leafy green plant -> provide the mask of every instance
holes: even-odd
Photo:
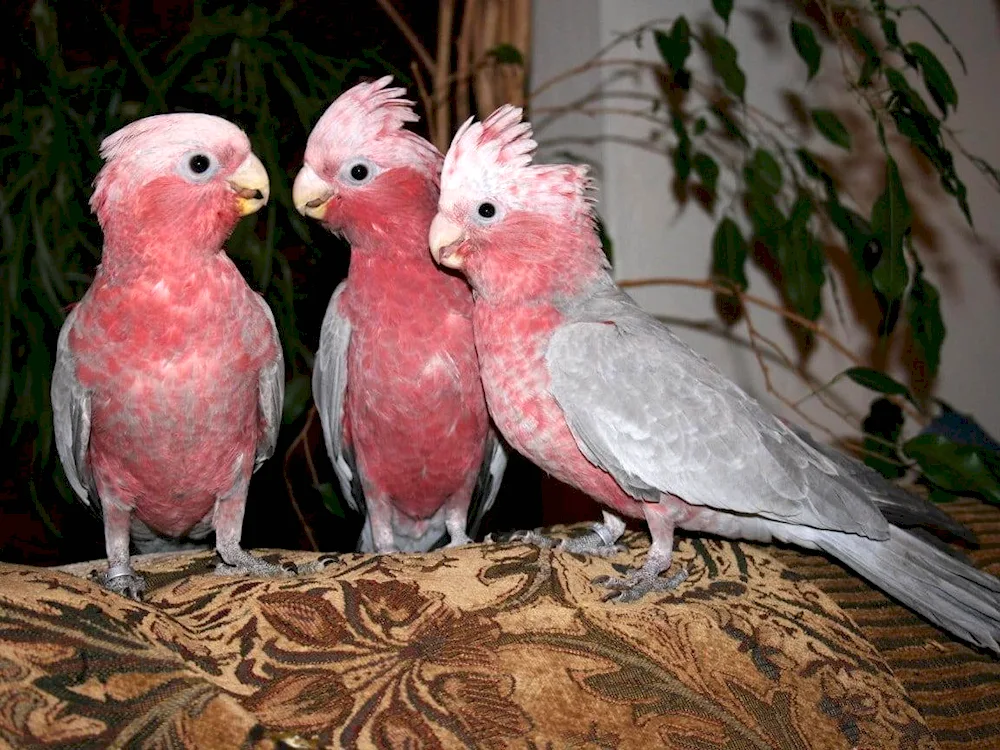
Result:
[[[898,20],[906,13],[920,14],[939,33],[964,71],[963,56],[934,20],[918,5],[893,6],[882,0],[860,0],[847,4],[817,3],[827,43],[821,43],[809,18],[794,18],[787,29],[789,41],[803,63],[804,83],[813,79],[826,63],[838,66],[845,86],[868,119],[884,159],[884,188],[867,212],[844,194],[832,165],[773,115],[755,109],[745,98],[747,77],[739,62],[739,51],[725,36],[734,3],[712,1],[719,23],[702,25],[697,33],[685,16],[678,16],[668,28],[638,29],[636,41],[651,35],[667,72],[667,94],[664,98],[675,139],[671,149],[677,192],[682,196],[695,189],[718,221],[712,242],[711,278],[722,296],[739,300],[748,287],[746,267],[754,247],[770,256],[785,305],[799,322],[817,321],[824,310],[822,293],[831,265],[824,242],[839,236],[839,244],[847,249],[860,285],[877,300],[882,317],[878,330],[884,345],[903,320],[922,362],[926,383],[937,376],[946,329],[940,310],[940,293],[926,277],[913,238],[914,213],[898,160],[906,148],[919,153],[971,227],[967,189],[957,173],[954,153],[963,154],[1000,189],[994,167],[964,149],[945,122],[958,106],[957,91],[946,66],[925,45],[901,39]],[[855,366],[843,374],[879,394],[863,426],[865,461],[892,479],[913,467],[939,498],[962,492],[974,492],[993,502],[1000,502],[1000,455],[989,447],[965,445],[948,436],[924,432],[902,443],[906,415],[923,425],[932,420],[931,406],[902,384],[877,371]],[[855,138],[836,112],[824,107],[807,110],[812,130],[836,148],[851,152]],[[709,80],[697,77],[692,60],[699,49],[708,63]],[[914,82],[922,83],[934,106],[919,92]],[[751,228],[749,237],[742,232],[740,218]]]

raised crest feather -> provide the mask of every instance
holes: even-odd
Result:
[[[343,132],[353,132],[357,129],[362,129],[370,139],[401,129],[406,123],[419,121],[419,117],[413,110],[414,102],[406,98],[406,89],[399,87],[391,87],[392,76],[387,75],[374,81],[361,83],[346,91],[329,106],[315,126],[312,134],[321,138],[342,136]]]
[[[394,79],[388,75],[373,81],[360,83],[340,95],[327,109],[317,122],[307,142],[305,161],[315,169],[330,161],[338,162],[363,154],[389,167],[416,161],[424,165],[429,176],[436,181],[442,156],[433,145],[403,126],[420,120],[414,109],[415,103],[406,97],[406,89],[391,85]]]
[[[552,164],[531,164],[537,147],[530,122],[524,121],[522,108],[505,104],[480,123],[471,118],[460,127],[445,158],[442,174],[442,203],[446,205],[471,192],[507,197],[523,208],[570,215],[585,214],[592,218],[594,199],[591,193],[593,183],[586,165]]]

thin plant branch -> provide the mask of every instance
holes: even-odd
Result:
[[[857,366],[863,366],[863,362],[845,345],[818,323],[777,304],[760,297],[737,290],[729,286],[717,284],[711,281],[678,277],[655,277],[642,279],[628,279],[616,282],[623,288],[635,288],[649,286],[677,286],[704,289],[729,296],[735,296],[741,300],[766,309],[811,331],[828,343],[847,359]]]
[[[448,97],[449,89],[447,81],[451,68],[452,33],[455,11],[455,0],[440,0],[439,5],[438,31],[436,61],[433,71],[433,88],[435,96],[435,127],[432,133],[432,140],[439,150],[446,151],[450,137],[451,123]]]
[[[414,51],[417,57],[429,72],[435,71],[435,64],[433,58],[410,26],[397,10],[391,0],[375,0],[397,28],[403,35]]]
[[[435,131],[436,121],[435,122],[436,110],[432,103],[431,97],[427,89],[419,67],[415,61],[411,61],[411,68],[417,87],[419,96],[426,113],[428,133],[432,138]]]
[[[319,552],[319,548],[312,530],[305,517],[297,501],[289,476],[289,461],[300,443],[304,446],[308,466],[311,472],[314,486],[318,486],[320,482],[311,455],[308,445],[307,437],[317,412],[314,404],[310,409],[304,426],[286,452],[283,463],[283,477],[291,504],[306,536],[307,540],[312,551]]]

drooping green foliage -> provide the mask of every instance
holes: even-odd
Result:
[[[806,15],[793,17],[787,27],[787,43],[802,62],[803,89],[823,70],[824,62],[836,59],[845,92],[855,95],[864,124],[828,107],[802,105],[801,113],[832,156],[854,154],[859,142],[876,141],[882,152],[884,181],[879,195],[871,206],[853,205],[819,155],[769,114],[755,110],[748,94],[748,74],[740,64],[740,51],[727,36],[738,2],[710,3],[716,18],[702,14],[697,25],[682,15],[652,34],[673,87],[666,99],[674,140],[671,149],[676,184],[686,189],[694,176],[711,200],[701,201],[716,223],[711,249],[711,276],[716,283],[741,291],[748,287],[747,262],[762,255],[770,260],[765,268],[779,289],[788,308],[813,321],[823,314],[823,291],[831,262],[826,245],[835,236],[847,251],[860,288],[874,297],[883,316],[877,331],[885,337],[904,325],[928,383],[937,376],[946,331],[937,290],[925,275],[913,236],[914,210],[909,191],[915,189],[899,168],[908,146],[921,153],[969,225],[973,225],[966,191],[945,138],[945,121],[959,106],[958,92],[947,66],[926,45],[902,39],[899,22],[904,13],[917,14],[932,26],[965,72],[963,56],[934,19],[917,4],[893,6],[883,0],[858,0],[854,13],[836,16],[855,19],[858,25],[818,30]],[[900,477],[912,463],[940,497],[964,491],[999,500],[994,472],[1000,460],[936,434],[901,443],[907,414],[927,408],[907,387],[874,370],[854,368],[844,374],[879,394],[862,426],[868,462],[888,477]],[[1000,191],[1000,171],[958,146],[958,150]],[[703,64],[692,60],[698,49],[704,56]],[[910,413],[899,407],[908,400]]]

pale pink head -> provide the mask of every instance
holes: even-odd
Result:
[[[303,166],[294,183],[293,200],[300,213],[321,220],[331,230],[343,233],[353,245],[366,247],[383,237],[415,230],[423,234],[436,206],[438,183],[442,157],[433,145],[403,126],[419,119],[401,87],[390,87],[392,76],[386,76],[375,81],[358,84],[338,97],[320,118],[308,139]]]
[[[105,232],[105,259],[111,256],[199,253],[218,251],[241,217],[254,212],[267,203],[270,185],[264,167],[251,150],[247,136],[236,126],[222,118],[200,113],[180,113],[151,116],[132,123],[105,138],[100,149],[106,163],[97,176],[90,204]]]
[[[479,295],[493,298],[527,297],[568,291],[580,280],[607,268],[594,227],[588,167],[576,165],[532,165],[536,145],[529,122],[522,121],[522,109],[505,104],[482,122],[466,121],[457,133],[446,156],[442,173],[439,209],[430,229],[429,242],[433,256],[442,265],[461,270]]]

